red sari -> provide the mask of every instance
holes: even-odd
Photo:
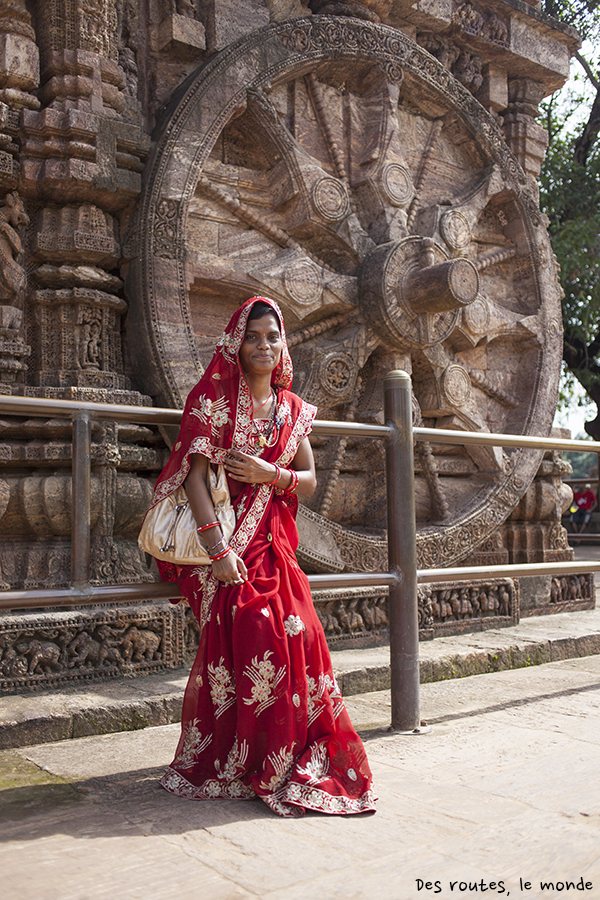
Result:
[[[295,520],[298,499],[268,485],[242,485],[232,480],[229,484],[236,511],[237,526],[230,544],[246,564],[249,579],[241,585],[228,585],[215,580],[209,566],[160,567],[164,577],[174,577],[198,620],[202,635],[184,697],[181,736],[174,760],[160,782],[171,793],[193,799],[260,798],[281,816],[302,816],[307,808],[337,815],[373,811],[375,798],[365,750],[350,721],[332,671],[328,647],[312,601],[308,580],[295,559],[298,536]],[[190,453],[201,452],[213,463],[221,462],[230,447],[261,455],[264,460],[289,467],[301,442],[310,432],[316,409],[289,391],[291,367],[280,310],[266,298],[251,298],[234,315],[203,378],[189,395],[177,444],[156,488],[155,502],[178,487],[188,474]],[[271,376],[277,394],[277,419],[272,439],[260,449],[252,437],[252,400],[237,355],[245,333],[248,315],[257,299],[270,304],[281,322],[284,347],[281,363]]]

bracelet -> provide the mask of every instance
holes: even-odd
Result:
[[[221,543],[223,546],[222,550],[223,549],[227,543],[226,537],[222,536],[215,544],[209,547],[205,548],[207,553],[210,555],[211,552],[216,550],[217,546],[218,548]]]
[[[208,523],[197,527],[196,531],[200,534],[201,533],[212,528],[220,525],[221,524],[217,521],[213,521],[215,522]]]
[[[274,486],[280,479],[282,474],[282,470],[277,464],[273,463],[270,463],[275,466],[276,472],[276,476],[273,481],[264,483],[268,486]]]
[[[227,545],[224,550],[216,555],[209,557],[212,563],[219,560],[223,558],[232,552],[231,546]]]
[[[299,477],[296,471],[292,469],[285,470],[290,473],[291,477],[290,483],[288,487],[284,489],[284,493],[292,493],[296,490],[299,481]]]

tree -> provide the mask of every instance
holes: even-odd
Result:
[[[561,268],[561,281],[565,296],[563,303],[564,340],[563,359],[568,369],[599,408],[596,418],[585,425],[586,431],[596,440],[600,440],[600,105],[600,80],[586,56],[580,52],[575,55],[580,67],[580,79],[571,86],[568,98],[555,93],[544,105],[542,112],[549,135],[549,149],[542,168],[540,183],[540,203],[549,218],[549,228],[553,248]],[[576,27],[589,48],[600,47],[600,0],[546,0],[545,11],[556,18]]]

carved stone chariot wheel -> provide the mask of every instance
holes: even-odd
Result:
[[[317,16],[263,29],[229,47],[190,76],[166,112],[162,135],[150,164],[140,216],[141,254],[129,269],[129,294],[133,299],[128,336],[140,379],[162,404],[180,406],[202,372],[225,322],[242,300],[258,292],[276,299],[283,309],[295,363],[295,391],[319,406],[319,417],[382,421],[381,379],[388,369],[403,368],[412,374],[416,420],[432,427],[547,435],[554,411],[561,351],[560,301],[555,266],[541,215],[524,174],[504,142],[495,121],[440,63],[397,30],[359,20]],[[465,557],[508,517],[531,482],[540,460],[539,452],[417,444],[416,469],[420,564],[446,566]],[[312,528],[312,552],[304,541],[305,556],[322,567],[367,569],[381,567],[381,534],[386,522],[382,447],[341,439],[315,440],[321,492],[301,519],[301,535]]]

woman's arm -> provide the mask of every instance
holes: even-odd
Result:
[[[206,477],[209,463],[207,458],[201,454],[192,454],[190,470],[185,482],[185,486],[193,516],[198,526],[202,526],[217,521],[216,516],[206,481]],[[236,583],[247,580],[247,571],[243,560],[233,550],[223,558],[212,562],[212,572],[218,580],[229,583]],[[201,533],[200,540],[207,549],[216,544],[223,535],[219,524]]]
[[[293,461],[293,467],[298,476],[298,483],[295,493],[300,496],[308,496],[312,495],[316,488],[317,484],[314,457],[311,445],[308,438],[304,438],[301,442]]]
[[[279,478],[276,465],[260,458],[238,451],[231,451],[225,461],[225,467],[230,476],[235,480],[246,483],[259,484],[265,483],[274,485],[279,488],[286,489],[292,484],[293,477],[289,469],[281,468]],[[291,467],[299,478],[294,493],[301,496],[310,496],[316,488],[316,476],[313,452],[308,438],[304,438],[299,445]]]

